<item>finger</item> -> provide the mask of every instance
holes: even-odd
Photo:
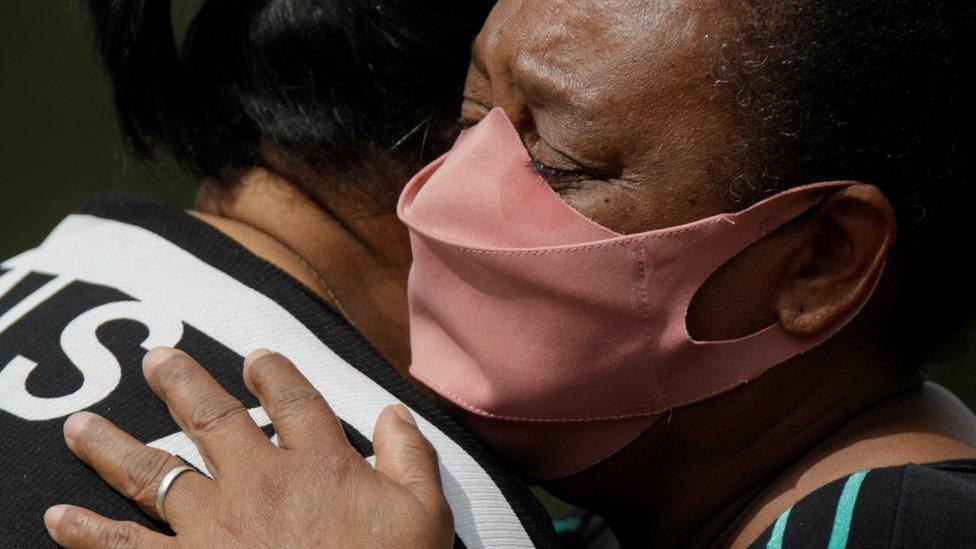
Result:
[[[249,416],[241,402],[225,391],[202,366],[186,354],[175,349],[158,348],[148,352],[143,361],[144,374],[152,389],[168,406],[175,421],[195,443],[215,478],[221,476],[222,464],[233,467],[242,463],[246,454],[253,453],[256,449],[273,447],[271,442]]]
[[[87,412],[71,415],[64,425],[65,439],[72,452],[93,469],[113,488],[135,502],[149,515],[162,520],[156,509],[155,500],[158,487],[164,475],[173,468],[185,465],[180,459],[166,452],[146,446],[105,419]],[[175,529],[193,519],[200,504],[210,498],[215,488],[213,481],[196,472],[188,472],[180,475],[170,488],[164,501],[164,517]]]
[[[114,521],[83,508],[66,505],[56,505],[47,510],[44,516],[44,522],[51,536],[59,545],[68,549],[91,549],[110,548],[114,549],[145,548],[161,548],[173,545],[173,539],[148,529],[133,522]]]
[[[376,469],[410,490],[422,505],[437,516],[451,515],[443,492],[436,450],[426,437],[422,434],[408,409],[402,403],[384,409],[377,421],[374,431],[374,447],[376,455]]]
[[[338,418],[321,395],[302,374],[293,363],[282,355],[265,350],[259,350],[249,354],[244,363],[244,380],[250,391],[257,396],[273,423],[281,448],[295,449],[348,444]]]

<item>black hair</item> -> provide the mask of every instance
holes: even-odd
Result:
[[[877,185],[893,203],[899,219],[900,242],[909,263],[891,338],[902,358],[916,366],[937,351],[973,317],[976,293],[972,285],[976,271],[966,253],[973,230],[968,224],[976,195],[976,79],[976,3],[957,0],[741,0],[743,24],[736,38],[725,45],[715,73],[716,84],[730,91],[746,131],[736,157],[747,159],[735,172],[730,185],[734,196],[743,204],[790,186],[817,181],[856,180]]]
[[[402,146],[411,136],[424,134],[435,110],[458,106],[472,41],[494,3],[489,0],[204,0],[182,42],[175,39],[170,0],[88,0],[97,46],[112,84],[118,120],[127,150],[143,161],[157,160],[161,153],[170,153],[192,174],[230,184],[237,170],[267,163],[268,152],[337,171],[357,169],[380,156],[419,159],[425,139],[413,139],[414,151]]]

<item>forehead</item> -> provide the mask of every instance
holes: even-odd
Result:
[[[655,84],[659,86],[667,80],[677,83],[685,73],[706,69],[711,60],[705,52],[723,19],[714,4],[706,0],[502,0],[497,4],[476,43],[476,53],[482,63],[504,63],[512,79],[529,88],[544,102],[570,98],[581,106],[625,99],[627,95],[653,93]]]

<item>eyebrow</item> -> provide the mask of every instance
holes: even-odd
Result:
[[[538,62],[538,58],[523,58],[512,61],[510,68],[510,78],[520,87],[546,101],[554,101],[565,100],[567,95],[566,85],[560,83],[559,78],[546,69],[544,65]]]
[[[516,59],[511,59],[510,74],[514,84],[529,91],[544,101],[555,101],[563,98],[566,91],[563,86],[558,85],[556,80],[550,75],[544,75],[528,69],[524,60],[520,62]],[[484,57],[484,50],[478,47],[478,42],[474,39],[471,46],[471,62],[481,73],[490,78],[490,72]]]

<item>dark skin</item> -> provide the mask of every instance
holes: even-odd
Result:
[[[198,194],[196,211],[191,213],[238,241],[254,253],[281,268],[317,293],[352,324],[404,376],[410,361],[406,289],[410,258],[406,231],[395,216],[394,201],[381,210],[374,204],[339,198],[318,197],[302,190],[311,184],[290,180],[275,172],[262,168],[256,168],[243,173],[235,184],[228,187],[205,182]],[[356,181],[324,181],[320,178],[314,183],[323,188],[355,187]],[[397,184],[387,180],[386,187],[393,187]],[[369,286],[362,284],[362,280],[370,280]]]
[[[700,340],[742,337],[777,321],[798,337],[820,334],[870,294],[872,277],[888,263],[880,287],[860,317],[830,341],[733,392],[673,411],[623,451],[588,471],[547,484],[557,495],[605,514],[626,546],[748,545],[793,503],[830,481],[869,467],[976,457],[976,421],[951,394],[895,367],[880,330],[898,291],[897,221],[891,204],[877,186],[858,184],[835,193],[803,217],[758,242],[723,267],[700,290],[688,314],[689,331]],[[620,233],[633,233],[682,224],[732,209],[727,185],[715,181],[716,152],[732,150],[744,130],[737,127],[730,101],[723,100],[708,75],[724,39],[735,31],[736,15],[720,2],[648,2],[625,0],[612,3],[502,0],[478,37],[466,89],[463,117],[474,123],[495,107],[503,107],[515,123],[541,174],[571,206]]]
[[[896,367],[882,329],[899,292],[900,255],[895,215],[887,198],[876,186],[858,184],[835,193],[798,220],[778,229],[725,265],[702,287],[689,312],[689,331],[700,340],[744,336],[777,321],[798,337],[820,334],[872,292],[869,282],[884,268],[883,280],[863,314],[828,342],[736,390],[671,412],[619,453],[591,469],[546,485],[556,494],[608,517],[625,546],[747,546],[793,503],[828,482],[866,468],[976,457],[976,418],[951,394]],[[724,40],[736,31],[736,15],[719,2],[501,0],[477,41],[462,113],[474,123],[495,107],[504,108],[519,130],[540,171],[569,205],[618,232],[631,233],[677,225],[733,209],[726,185],[715,178],[716,157],[733,149],[742,136],[729,102],[720,97],[708,74]],[[425,489],[411,495],[401,488],[438,485],[429,451],[394,451],[384,478],[349,457],[341,475],[305,476],[279,475],[284,494],[248,498],[231,516],[184,481],[173,485],[166,513],[192,508],[194,523],[176,524],[181,539],[240,544],[240,532],[270,532],[269,544],[301,529],[275,533],[284,512],[289,520],[324,526],[320,539],[368,540],[373,525],[320,520],[321,505],[293,504],[330,498],[338,484],[370,482],[368,505],[391,513],[391,520],[421,508],[443,511],[443,502]],[[279,189],[295,187],[261,177],[228,195],[204,195],[205,218],[301,278],[301,269],[277,243],[310,254],[325,241],[369,243],[386,223],[338,239],[338,226],[356,226],[325,217],[314,200],[281,201]],[[107,479],[141,478],[147,483],[122,490],[146,507],[160,470],[146,470],[148,451],[101,420],[75,415],[65,430],[72,449]],[[291,457],[259,444],[237,444],[252,426],[241,420],[239,426],[225,420],[203,444],[214,456],[231,447],[243,452],[223,467],[246,463],[253,473],[219,479],[219,492],[234,494],[250,485],[255,470],[266,475],[295,468],[289,458],[311,466],[322,461],[312,450]],[[71,547],[136,546],[141,538],[167,547],[176,543],[102,519],[77,508],[62,508],[47,519],[55,539]],[[183,381],[181,391],[160,391],[171,405],[194,418],[193,405],[219,399],[237,411],[211,380],[172,375],[172,370],[199,368],[190,359],[157,353],[147,363],[148,377]],[[428,523],[411,518],[416,538],[450,546],[450,518],[440,511]],[[406,447],[425,449],[422,436],[390,412],[380,418],[391,440],[407,441]],[[403,356],[402,337],[375,321],[363,333],[389,356]],[[380,261],[362,261],[368,271],[385,275],[395,287],[404,254],[392,244]],[[340,296],[356,297],[356,273],[334,279]],[[353,309],[367,312],[378,302],[364,292]],[[293,388],[278,386],[289,402],[321,404],[316,398],[294,399]],[[310,426],[322,424],[321,416],[288,413]],[[342,500],[353,510],[364,491],[354,491]],[[286,538],[297,545],[316,543],[308,535]],[[256,392],[254,361],[244,372]],[[295,377],[282,357],[273,362]],[[212,524],[232,524],[228,531],[213,531]]]

